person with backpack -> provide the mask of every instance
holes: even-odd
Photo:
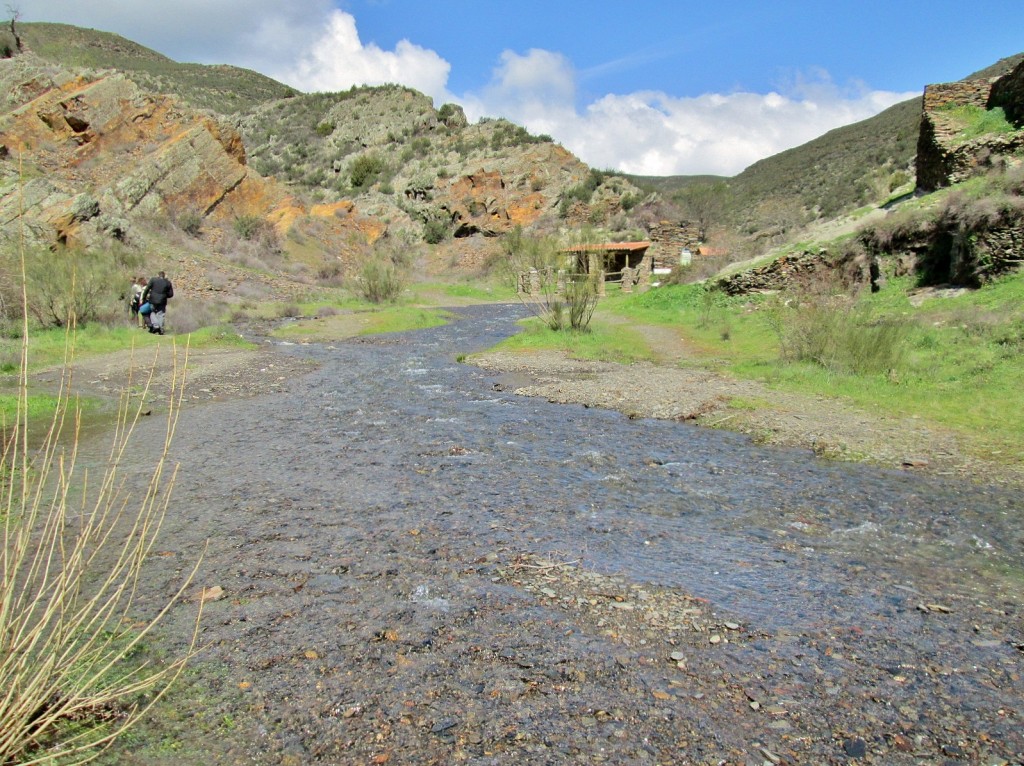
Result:
[[[143,303],[142,296],[147,283],[144,277],[140,276],[132,280],[130,301],[129,306],[131,322],[141,328],[146,326],[145,317],[140,314],[140,309]]]
[[[146,286],[142,295],[142,303],[149,303],[151,307],[148,324],[150,333],[164,335],[164,324],[167,301],[174,296],[173,286],[170,280],[166,278],[165,271],[160,271],[157,277],[152,278]]]

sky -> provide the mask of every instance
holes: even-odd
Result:
[[[253,69],[305,92],[345,90],[354,85],[400,83],[430,95],[436,104],[459,103],[473,123],[481,117],[506,117],[536,134],[548,134],[592,167],[642,175],[736,174],[756,161],[814,139],[832,129],[866,119],[896,103],[921,94],[925,84],[958,80],[1024,49],[1024,2],[1020,0],[884,0],[691,1],[526,0],[510,3],[456,0],[15,0],[7,5],[24,21],[60,22],[116,33],[181,62],[235,65]]]

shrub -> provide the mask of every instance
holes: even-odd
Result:
[[[203,221],[203,217],[195,212],[191,211],[181,214],[177,219],[177,223],[179,227],[183,232],[192,237],[199,237]]]
[[[404,281],[397,266],[388,258],[375,254],[364,262],[355,285],[355,290],[361,297],[370,302],[377,304],[395,301],[401,293],[404,287]]]
[[[565,301],[568,311],[569,325],[571,329],[580,332],[589,332],[589,325],[598,301],[598,293],[594,278],[586,275],[574,275],[566,280],[565,287]]]
[[[424,241],[430,244],[438,244],[447,239],[450,233],[450,226],[443,218],[436,216],[427,220],[424,225]]]
[[[248,241],[254,239],[261,231],[264,227],[265,223],[261,217],[253,215],[244,215],[235,218],[233,225],[235,233],[242,239]]]
[[[62,251],[36,250],[25,253],[25,273],[28,313],[43,326],[66,327],[73,324],[82,325],[119,314],[116,308],[122,297],[120,287],[126,280],[116,260],[109,254],[74,250]]]
[[[779,338],[782,360],[809,362],[816,364],[832,372],[865,375],[886,374],[901,368],[906,357],[911,326],[905,321],[875,319],[868,310],[857,306],[847,298],[838,296],[823,300],[790,300],[774,307],[772,325]]]
[[[537,280],[539,289],[536,294],[530,294],[529,290],[516,292],[521,301],[552,330],[559,331],[566,329],[587,331],[598,300],[597,285],[592,277],[585,274],[571,272],[562,246],[556,239],[525,235],[519,226],[503,238],[502,247],[511,276],[517,282],[524,277]],[[581,239],[586,241],[587,235],[581,235]]]
[[[378,155],[374,153],[361,155],[353,160],[349,168],[349,178],[351,186],[355,189],[361,189],[372,185],[384,170],[386,166],[384,160]]]
[[[168,323],[177,335],[182,335],[194,332],[205,327],[216,325],[220,321],[225,311],[225,303],[221,301],[204,301],[187,298],[175,298],[171,303],[167,319]]]

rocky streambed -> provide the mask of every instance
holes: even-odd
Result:
[[[515,394],[530,376],[459,363],[514,330],[515,307],[460,308],[461,319],[444,328],[319,345],[274,347],[273,392],[252,396],[208,396],[183,410],[171,453],[181,466],[172,505],[144,591],[152,606],[167,597],[206,545],[197,582],[163,625],[155,653],[183,646],[199,599],[205,599],[200,655],[153,720],[105,757],[115,763],[704,764],[1016,764],[1024,760],[1024,611],[1024,518],[1017,492],[949,477],[823,461],[809,449],[758,446],[745,435]],[[154,417],[125,469],[142,480],[163,426]]]

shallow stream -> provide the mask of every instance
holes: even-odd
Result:
[[[183,411],[171,455],[182,467],[162,545],[170,550],[152,593],[166,594],[204,540],[211,540],[198,584],[224,587],[227,598],[207,604],[202,637],[208,648],[196,667],[214,707],[236,723],[212,742],[189,742],[178,754],[184,762],[349,763],[496,763],[813,763],[863,758],[876,763],[1020,763],[1023,757],[1024,513],[1015,493],[816,459],[809,451],[760,448],[741,435],[516,396],[503,378],[456,360],[514,333],[518,306],[459,308],[460,319],[442,328],[287,349],[322,365],[275,396],[200,405]],[[551,600],[516,585],[508,567],[522,554],[570,566],[620,585],[688,594],[720,620],[743,627],[719,645],[584,615],[571,599]],[[666,661],[676,644],[692,655],[685,673]],[[169,629],[187,625],[187,603]]]

